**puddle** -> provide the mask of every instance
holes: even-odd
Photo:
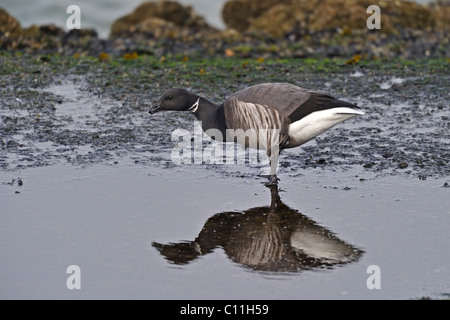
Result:
[[[436,179],[423,180],[392,177],[377,178],[357,171],[338,172],[316,169],[305,170],[300,177],[283,176],[278,194],[262,185],[264,178],[227,178],[204,169],[185,166],[172,171],[143,166],[93,166],[82,169],[58,165],[0,173],[0,200],[2,207],[0,218],[0,241],[3,247],[0,262],[0,298],[65,299],[311,299],[413,299],[422,297],[441,298],[450,292],[450,252],[448,248],[448,188],[443,187],[443,181]],[[81,290],[69,290],[66,285],[67,267],[75,264],[81,269]],[[367,289],[368,268],[375,265],[381,269],[381,289]]]
[[[62,98],[55,106],[55,111],[54,115],[56,119],[55,122],[64,124],[67,129],[72,130],[77,130],[96,131],[95,125],[101,120],[96,114],[106,112],[106,108],[100,108],[101,104],[93,103],[91,96],[80,91],[85,82],[82,77],[76,77],[72,79],[65,79],[46,88],[44,91],[55,94]]]
[[[363,77],[364,75],[365,74],[360,71],[356,71],[354,72],[348,76],[352,77]]]
[[[393,85],[400,84],[404,83],[405,79],[399,78],[394,78],[396,77],[392,78],[391,79],[380,84],[379,87],[384,90],[390,89]]]

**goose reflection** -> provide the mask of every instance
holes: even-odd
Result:
[[[276,186],[270,188],[271,192],[271,206],[251,208],[243,212],[224,212],[216,214],[207,220],[197,238],[193,241],[163,244],[153,242],[152,244],[168,261],[179,265],[189,263],[200,256],[208,254],[218,247],[222,248],[230,259],[239,264],[257,271],[278,272],[297,272],[303,270],[318,268],[331,268],[335,266],[357,261],[363,253],[363,251],[341,240],[329,230],[317,224],[309,218],[284,204],[279,197],[278,190]]]

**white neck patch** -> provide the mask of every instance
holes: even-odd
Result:
[[[193,113],[195,113],[198,108],[199,104],[200,97],[199,99],[198,97],[198,100],[187,110],[190,111]]]

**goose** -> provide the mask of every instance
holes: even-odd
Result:
[[[243,89],[232,94],[221,104],[217,105],[208,100],[182,88],[170,88],[161,96],[156,105],[149,110],[150,115],[162,111],[185,111],[193,113],[200,122],[204,132],[211,136],[209,132],[218,132],[222,135],[214,134],[214,138],[221,136],[223,142],[236,142],[250,148],[265,149],[269,158],[270,168],[270,176],[266,186],[275,186],[278,182],[276,171],[279,155],[282,150],[302,145],[336,125],[355,116],[364,114],[361,108],[353,104],[339,100],[325,93],[311,90],[287,83],[261,83]]]

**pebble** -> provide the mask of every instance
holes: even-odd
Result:
[[[408,163],[404,162],[400,162],[398,166],[400,169],[403,169],[408,167]]]

